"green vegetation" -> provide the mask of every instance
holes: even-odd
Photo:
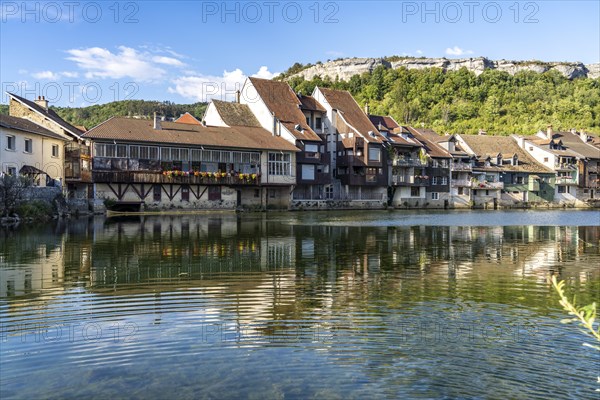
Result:
[[[288,80],[292,88],[303,93],[311,93],[316,85],[349,91],[362,106],[368,101],[372,114],[391,115],[400,123],[431,128],[440,133],[477,133],[481,128],[492,134],[532,134],[552,123],[555,129],[575,128],[593,133],[600,133],[600,79],[583,78],[570,80],[553,70],[541,74],[530,71],[522,71],[513,76],[503,71],[487,70],[478,76],[464,68],[457,71],[445,72],[437,68],[419,70],[402,68],[394,70],[380,66],[371,72],[353,76],[349,81],[334,80],[317,77],[309,81],[297,76]],[[295,64],[286,74],[303,66]]]
[[[32,185],[32,181],[30,178],[22,176],[4,175],[0,177],[0,216],[9,216],[13,214],[22,198],[25,190]]]
[[[114,116],[132,116],[151,117],[154,112],[167,117],[178,117],[182,114],[188,112],[198,119],[201,119],[206,108],[206,103],[182,104],[177,104],[167,101],[163,102],[155,101],[133,100],[126,100],[80,108],[62,107],[50,107],[55,111],[65,120],[74,125],[82,125],[89,129],[101,123]],[[8,105],[0,105],[0,114],[8,114]]]
[[[46,202],[38,200],[33,201],[20,204],[17,208],[17,213],[20,218],[26,219],[30,219],[36,221],[46,221],[52,218],[55,213],[52,206]]]

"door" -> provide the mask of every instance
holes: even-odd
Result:
[[[242,205],[242,195],[241,190],[237,190],[237,205],[238,207]]]

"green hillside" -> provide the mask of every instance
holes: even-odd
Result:
[[[581,78],[570,80],[553,70],[545,73],[521,72],[512,76],[506,72],[488,69],[478,76],[464,68],[458,71],[445,72],[436,68],[422,70],[412,69],[387,69],[379,66],[373,72],[354,76],[348,81],[315,78],[307,81],[300,77],[290,78],[288,82],[294,90],[310,95],[315,85],[350,91],[362,107],[368,101],[372,114],[391,115],[400,123],[431,128],[440,133],[477,133],[481,128],[492,134],[531,134],[551,124],[557,129],[574,128],[600,134],[600,79]]]
[[[182,104],[177,104],[170,102],[149,101],[139,100],[125,100],[79,108],[63,107],[50,107],[54,110],[64,119],[74,125],[83,125],[89,129],[114,116],[141,116],[150,117],[156,112],[167,117],[178,117],[186,112],[188,112],[197,118],[201,119],[206,108],[206,103]],[[8,114],[8,105],[0,105],[0,113],[4,114]]]

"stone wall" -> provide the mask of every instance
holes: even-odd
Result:
[[[293,200],[290,205],[290,209],[295,211],[308,210],[335,210],[358,209],[384,209],[388,206],[385,202],[377,200]]]

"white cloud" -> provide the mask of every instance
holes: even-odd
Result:
[[[458,47],[459,46],[455,46],[451,48],[446,48],[445,53],[448,55],[458,56],[463,55],[473,54],[473,51],[469,50],[464,50]]]
[[[49,71],[43,71],[34,73],[31,74],[34,78],[39,79],[50,80],[55,81],[59,79],[59,75],[60,74]]]
[[[139,52],[132,48],[124,46],[118,46],[119,53],[113,53],[105,48],[94,47],[83,49],[71,49],[66,52],[71,55],[67,59],[76,63],[78,67],[86,71],[85,75],[87,79],[100,78],[110,78],[114,79],[131,78],[137,81],[152,81],[163,77],[167,71],[155,65],[152,61],[152,56],[148,53]]]
[[[234,100],[236,89],[240,91],[247,77],[240,68],[230,71],[224,71],[223,76],[217,76],[198,74],[191,76],[184,76],[173,80],[174,87],[169,87],[167,92],[178,94],[185,98],[192,99],[196,101],[208,101],[211,99],[230,100]],[[270,72],[266,66],[262,66],[256,73],[250,76],[269,79],[279,74]]]
[[[163,56],[154,56],[153,58],[152,56],[152,61],[156,63],[179,67],[185,66],[185,64],[179,60],[175,58]]]
[[[64,71],[59,74],[67,78],[76,78],[80,75],[76,72]]]
[[[416,54],[421,55],[423,54],[423,51],[419,49],[417,51],[416,49]]]

